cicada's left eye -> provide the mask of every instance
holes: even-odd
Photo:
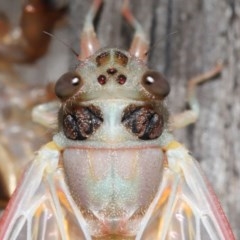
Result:
[[[169,93],[170,91],[170,87],[168,83],[164,77],[159,72],[150,70],[146,72],[145,73],[142,78],[142,86],[152,95],[156,98],[161,100],[165,98]]]
[[[66,100],[74,95],[80,88],[83,84],[81,77],[76,73],[74,72],[70,72],[63,74],[56,83],[55,88],[55,93],[58,98],[63,101]]]

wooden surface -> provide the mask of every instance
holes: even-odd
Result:
[[[181,112],[185,107],[186,84],[189,78],[209,70],[220,60],[225,64],[221,76],[203,85],[198,88],[198,97],[201,107],[201,113],[198,122],[194,125],[176,132],[176,138],[187,146],[198,160],[216,192],[230,221],[237,238],[240,239],[240,163],[239,159],[240,147],[240,12],[240,1],[235,0],[131,0],[131,6],[137,18],[151,38],[153,45],[150,56],[150,67],[162,71],[167,77],[171,85],[171,93],[168,100],[168,105],[171,113]],[[97,31],[103,47],[119,47],[127,49],[130,43],[133,31],[122,18],[119,12],[121,1],[106,0],[103,8],[96,22]],[[31,67],[32,75],[40,73],[52,80],[64,72],[63,65],[67,68],[73,66],[74,56],[65,51],[63,46],[54,40],[51,47],[49,55]],[[89,7],[91,1],[72,0],[70,5],[69,14],[66,19],[67,25],[63,28],[59,27],[56,34],[69,43],[78,51],[78,41],[85,14]],[[20,1],[13,1],[1,0],[1,5],[9,12],[14,22],[18,15],[19,9],[15,7],[16,16],[9,6],[18,6]],[[24,75],[28,67],[24,66]],[[170,35],[176,30],[176,34]]]

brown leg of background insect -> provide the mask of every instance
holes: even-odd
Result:
[[[100,47],[100,45],[95,32],[93,24],[93,21],[96,15],[99,10],[102,3],[102,0],[94,0],[91,6],[89,11],[86,16],[82,33],[81,34],[80,53],[79,60],[83,60],[85,59],[96,52]]]
[[[7,152],[6,152],[4,147],[0,144],[0,190],[0,209],[4,207],[9,199],[14,190],[16,186],[17,182],[15,171],[16,170],[13,161],[12,163],[12,159]]]
[[[1,34],[0,39],[0,59],[3,59],[4,61],[17,62],[33,62],[46,53],[50,42],[50,38],[48,36],[44,35],[43,31],[52,32],[53,28],[55,24],[63,15],[66,11],[68,7],[64,6],[58,9],[51,1],[35,0],[29,0],[27,4],[23,7],[20,25],[18,29],[13,29],[11,32],[9,27],[8,30],[5,34]],[[7,20],[1,22],[3,26],[7,26]]]
[[[9,21],[6,15],[2,12],[0,12],[0,39],[10,32],[10,26]]]
[[[135,32],[133,40],[130,47],[129,52],[136,57],[144,61],[148,60],[147,59],[147,54],[149,47],[149,41],[143,30],[142,26],[140,24],[135,18],[132,13],[130,9],[129,2],[129,0],[125,0],[123,1],[122,10],[122,14],[129,23],[131,25],[132,25],[135,30]]]
[[[170,117],[170,129],[173,130],[181,128],[186,127],[186,126],[196,122],[198,118],[199,114],[199,104],[196,95],[196,89],[197,85],[209,80],[221,73],[223,66],[219,62],[214,68],[207,72],[203,74],[197,76],[193,78],[188,82],[187,95],[187,102],[189,106],[190,109],[178,114],[171,116]]]

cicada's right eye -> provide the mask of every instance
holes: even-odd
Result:
[[[80,89],[83,84],[81,77],[76,73],[74,72],[67,72],[60,77],[56,83],[55,88],[55,93],[58,98],[63,101],[66,100],[74,95]]]
[[[170,91],[170,87],[167,81],[162,75],[162,74],[156,71],[150,70],[149,70],[143,75],[142,80],[142,86],[152,95],[156,98],[161,100],[165,98],[169,93]]]

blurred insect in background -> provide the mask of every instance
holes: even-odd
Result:
[[[101,48],[95,33],[92,22],[103,1],[94,0],[86,18],[81,38],[81,52],[77,68],[62,75],[56,83],[55,92],[61,103],[58,115],[58,132],[51,142],[42,147],[25,173],[1,220],[0,239],[131,239],[209,239],[213,240],[226,239],[234,240],[230,226],[212,189],[199,168],[198,164],[184,147],[174,139],[169,129],[180,128],[196,121],[199,113],[198,103],[195,97],[195,88],[198,83],[205,81],[220,73],[222,66],[218,65],[211,71],[190,81],[188,98],[191,109],[175,116],[169,116],[164,100],[170,91],[169,85],[161,73],[148,68],[146,64],[149,45],[141,26],[131,13],[128,1],[123,1],[122,14],[135,29],[135,35],[128,52],[115,48]],[[51,107],[59,104],[48,103],[35,108],[33,114],[35,121],[48,126],[48,121],[44,117],[56,112]]]
[[[15,68],[14,64],[32,64],[35,62],[47,52],[51,38],[42,33],[45,31],[52,32],[54,26],[59,19],[66,13],[67,6],[55,6],[52,1],[34,0],[29,0],[23,7],[19,27],[11,28],[8,18],[1,11],[0,18],[0,113],[0,186],[0,208],[4,207],[6,203],[16,186],[19,177],[25,165],[33,156],[34,151],[45,142],[50,140],[50,134],[47,134],[47,130],[41,126],[32,122],[31,115],[32,108],[37,104],[45,102],[54,98],[51,83],[46,87],[40,82],[36,82],[40,77],[34,77],[31,82],[27,81]]]

